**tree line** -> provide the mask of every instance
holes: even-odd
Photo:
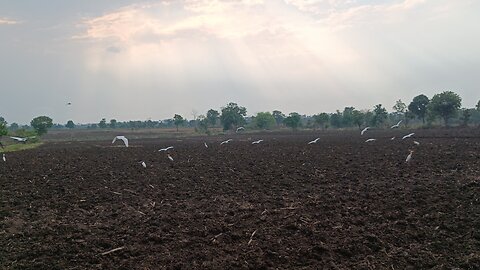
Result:
[[[356,128],[361,129],[367,126],[382,128],[396,123],[401,120],[406,127],[419,127],[426,126],[431,127],[441,123],[446,126],[453,125],[459,126],[480,125],[480,100],[474,108],[462,108],[462,100],[459,95],[451,91],[443,91],[430,98],[423,94],[414,97],[408,105],[401,100],[396,101],[390,113],[382,104],[377,104],[371,109],[359,110],[353,107],[345,107],[342,111],[338,110],[332,113],[323,112],[312,115],[302,115],[297,112],[291,112],[287,115],[278,110],[270,112],[260,112],[253,116],[247,116],[247,108],[232,102],[218,110],[210,109],[205,114],[197,115],[196,111],[192,113],[194,119],[190,120],[176,113],[172,118],[163,120],[129,121],[122,122],[115,119],[108,120],[103,118],[97,123],[77,126],[71,119],[64,125],[52,123],[52,118],[45,116],[40,116],[33,119],[29,125],[21,126],[15,123],[8,125],[4,118],[0,117],[0,137],[12,132],[19,134],[32,130],[38,135],[46,134],[48,128],[75,128],[106,129],[125,128],[132,129],[155,128],[171,128],[188,127],[194,128],[199,132],[210,133],[211,128],[223,128],[223,130],[234,130],[238,127],[244,126],[250,129],[273,129],[287,127],[296,130],[301,128],[316,129],[327,129]]]

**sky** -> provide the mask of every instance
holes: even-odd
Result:
[[[208,109],[219,109],[231,101],[246,107],[248,116],[263,111],[279,110],[287,114],[294,111],[303,114],[330,112],[350,106],[360,109],[372,109],[375,104],[383,104],[390,112],[396,100],[401,99],[407,104],[418,94],[433,95],[449,89],[463,97],[463,107],[473,107],[480,98],[480,0],[232,0],[218,1],[197,0],[175,1],[88,0],[76,1],[52,0],[39,1],[35,0],[10,1],[0,0],[0,113],[8,122],[27,123],[36,116],[46,115],[63,124],[72,119],[76,123],[94,123],[103,118],[120,120],[157,120],[171,118],[177,113],[192,120],[194,114],[205,114]]]

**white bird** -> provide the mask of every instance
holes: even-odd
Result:
[[[122,140],[127,148],[129,146],[128,139],[124,136],[117,136],[113,139],[112,144],[114,144],[117,139]]]
[[[361,132],[361,135],[363,135],[366,131],[370,129],[370,127],[368,127],[364,128]]]
[[[308,142],[308,144],[316,144],[320,138],[316,138],[315,140]]]
[[[244,127],[238,127],[236,130],[236,132],[240,132],[238,131],[244,130]]]
[[[170,147],[163,148],[157,151],[160,151],[158,152],[167,151],[174,148],[173,146],[168,146]]]
[[[416,145],[420,145],[421,144],[417,141],[414,141],[412,142]]]
[[[376,141],[376,139],[375,139],[372,138],[368,139],[364,142],[368,142],[366,143]]]
[[[28,139],[29,138],[17,137],[10,137],[10,138],[19,142],[26,142]]]
[[[147,166],[145,162],[143,161],[142,160],[141,164],[145,169]]]
[[[221,142],[220,145],[227,144],[233,140],[234,139],[228,139],[228,140]]]
[[[400,120],[398,123],[392,126],[391,125],[391,129],[398,128],[403,120]]]
[[[167,156],[171,161],[175,161],[174,160],[168,153]]]
[[[208,148],[208,146],[206,142],[204,142],[205,149],[206,148]]]
[[[389,140],[395,140],[396,137],[393,137]]]
[[[6,157],[4,153],[3,156],[3,161],[6,162]]]
[[[261,139],[253,142],[251,143],[253,144],[258,144],[264,141]]]
[[[410,152],[405,161],[406,163],[410,162],[410,161],[412,157],[412,155],[414,151],[410,150]]]
[[[408,134],[402,137],[402,140],[408,138],[412,137],[415,133],[411,133],[409,134]]]

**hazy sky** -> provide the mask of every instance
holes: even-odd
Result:
[[[417,94],[423,93],[429,96],[444,90],[452,90],[462,95],[464,107],[473,107],[480,98],[480,0],[244,0],[208,1],[204,0],[172,1],[87,0],[77,1],[53,0],[30,0],[14,1],[0,0],[0,114],[9,122],[27,123],[37,115],[49,115],[59,124],[71,119],[76,123],[97,122],[102,118],[122,120],[170,119],[176,112],[192,119],[192,109],[204,114],[210,108],[218,109],[232,100],[246,107],[249,115],[262,111],[278,109],[286,113],[294,111],[304,114],[335,111],[348,105],[367,110],[380,102],[390,110],[396,100],[401,99],[407,103]]]

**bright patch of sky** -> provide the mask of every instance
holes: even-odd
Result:
[[[367,110],[380,103],[390,109],[399,98],[407,103],[417,94],[431,95],[446,90],[455,91],[463,97],[464,107],[473,107],[480,98],[480,61],[479,0],[378,0],[374,1],[346,0],[274,0],[212,1],[200,0],[176,1],[65,1],[61,0],[31,1],[1,1],[0,6],[0,114],[9,122],[27,123],[37,115],[49,115],[56,122],[97,122],[102,118],[124,120],[169,119],[176,113],[192,119],[192,109],[203,114],[210,108],[218,109],[232,100],[247,108],[249,114],[278,109],[286,113],[294,111],[304,114],[335,111],[346,106]]]

